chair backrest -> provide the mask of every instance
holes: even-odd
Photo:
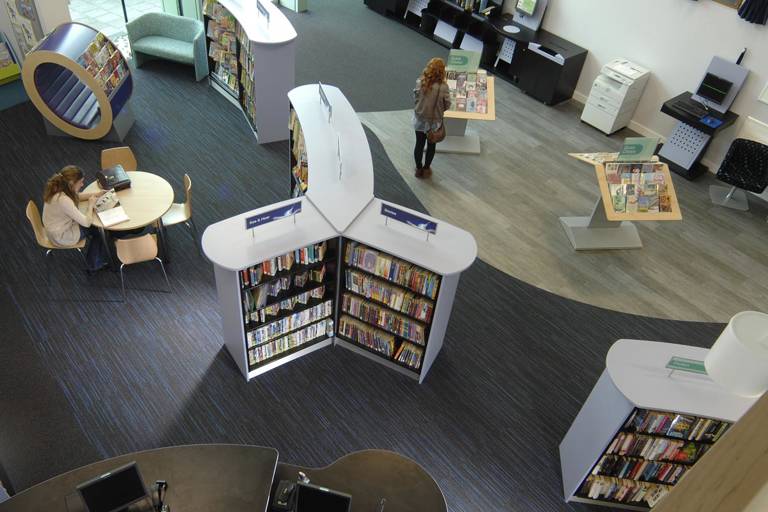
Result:
[[[47,236],[43,225],[39,210],[34,201],[30,200],[27,205],[26,210],[26,215],[31,224],[38,244],[43,247],[49,247],[52,245]]]
[[[111,148],[102,150],[101,157],[101,169],[107,169],[118,164],[122,165],[125,171],[131,172],[137,170],[137,162],[135,156],[129,147],[123,147]]]
[[[758,194],[763,192],[768,185],[768,145],[752,140],[737,138],[732,143],[717,173],[718,179],[741,188]]]
[[[158,253],[158,249],[156,239],[156,234],[147,234],[139,237],[123,239],[116,239],[115,244],[117,256],[121,263],[131,264],[154,260]]]
[[[185,194],[185,198],[184,209],[186,218],[191,218],[192,214],[192,205],[191,207],[192,198],[191,185],[192,187],[191,179],[188,174],[185,174],[183,179]]]

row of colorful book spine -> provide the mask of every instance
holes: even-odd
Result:
[[[579,492],[580,496],[596,500],[612,501],[629,504],[652,507],[672,489],[665,485],[606,476],[596,476],[590,475],[585,481]]]
[[[347,269],[345,273],[345,283],[347,289],[356,293],[383,304],[399,312],[403,313],[423,322],[430,322],[434,308],[434,302],[428,299],[389,284],[385,281],[358,271]]]
[[[434,300],[437,295],[440,279],[438,275],[405,261],[353,241],[349,241],[346,245],[345,256],[346,265],[353,266],[426,296]]]
[[[333,303],[330,299],[322,303],[305,310],[290,315],[248,332],[246,336],[249,349],[258,345],[279,337],[291,331],[293,331],[327,317],[330,317],[333,313]]]
[[[315,299],[319,300],[324,298],[326,291],[325,284],[316,288],[282,300],[276,303],[254,311],[245,313],[245,323],[260,324],[270,321],[276,320],[279,315],[287,311],[293,311],[297,306],[304,306],[308,304],[310,300]]]
[[[394,335],[373,327],[354,318],[348,315],[342,314],[339,320],[339,325],[338,332],[345,337],[378,353],[388,358],[392,358],[395,347],[395,339]]]
[[[620,432],[611,443],[605,453],[609,455],[617,455],[639,457],[651,460],[667,461],[690,464],[698,460],[708,449],[710,445],[688,441],[658,437],[653,437],[641,434]]]
[[[424,324],[389,309],[348,293],[344,293],[342,303],[342,310],[347,313],[361,320],[379,327],[402,338],[423,346],[426,342],[426,329]]]
[[[661,435],[682,439],[707,442],[715,442],[726,432],[731,423],[705,418],[698,418],[694,416],[641,409],[636,409],[624,425],[624,429],[634,432]]]
[[[327,242],[316,244],[295,250],[291,252],[270,259],[248,268],[240,271],[242,286],[247,287],[255,286],[259,284],[265,279],[275,276],[278,272],[292,269],[295,264],[308,265],[320,262],[325,258],[327,247]]]
[[[683,465],[660,461],[656,461],[638,458],[629,458],[620,456],[604,455],[592,471],[593,475],[611,476],[621,478],[674,485],[689,467]]]
[[[292,349],[309,343],[318,339],[329,336],[333,334],[333,320],[329,318],[321,320],[307,327],[270,342],[254,347],[248,351],[249,363],[252,368],[264,362]]]
[[[325,265],[319,269],[314,269],[302,272],[292,275],[283,276],[269,281],[261,285],[249,288],[243,289],[243,297],[244,311],[251,313],[266,306],[270,298],[289,293],[293,290],[297,292],[313,283],[321,284],[325,276]]]

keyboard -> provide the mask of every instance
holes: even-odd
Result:
[[[690,100],[685,100],[683,101],[678,101],[674,106],[676,109],[686,113],[692,116],[697,118],[701,118],[705,116],[710,112],[706,109],[697,102]]]

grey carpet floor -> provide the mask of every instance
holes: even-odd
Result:
[[[447,49],[425,38],[416,31],[382,16],[367,8],[361,0],[310,0],[308,12],[295,13],[287,9],[282,9],[299,34],[296,61],[296,85],[320,82],[336,85],[344,92],[356,112],[400,110],[413,107],[412,92],[417,78],[430,58],[435,57],[447,58]]]
[[[0,459],[17,491],[61,472],[101,458],[147,448],[188,443],[227,442],[274,446],[286,462],[323,466],[350,451],[374,447],[395,450],[420,462],[440,483],[452,511],[560,511],[585,509],[562,503],[557,446],[603,368],[605,355],[613,340],[626,337],[708,346],[721,330],[720,325],[657,320],[616,313],[566,300],[516,280],[479,260],[463,274],[443,350],[423,385],[342,349],[327,348],[246,383],[222,344],[219,312],[210,264],[198,256],[190,236],[182,227],[170,229],[172,254],[169,270],[173,293],[165,294],[159,270],[150,265],[128,269],[129,305],[118,304],[119,278],[109,272],[86,278],[73,254],[58,254],[51,267],[52,285],[47,287],[42,259],[23,212],[27,199],[39,200],[45,179],[64,164],[75,163],[94,173],[104,144],[45,136],[39,114],[28,103],[0,113],[0,133],[5,134],[0,195],[0,255],[2,350]],[[197,227],[287,197],[287,143],[256,146],[239,111],[203,83],[193,82],[190,68],[155,61],[136,73],[137,88],[133,100],[137,121],[125,142],[134,149],[141,167],[166,177],[179,191],[183,172],[192,175]],[[421,211],[423,207],[393,167],[378,140],[369,133],[377,196]]]

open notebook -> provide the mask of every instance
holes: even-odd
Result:
[[[104,193],[95,203],[95,210],[101,222],[104,227],[108,227],[130,220],[123,208],[120,204],[115,191],[113,189]]]

